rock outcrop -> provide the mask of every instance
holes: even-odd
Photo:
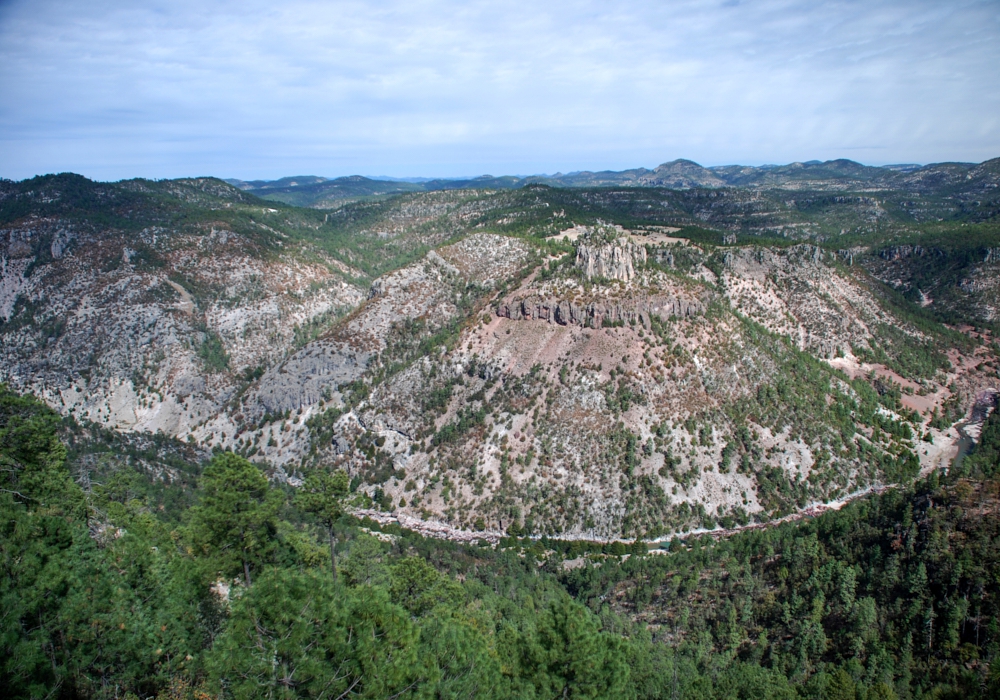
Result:
[[[597,328],[610,324],[640,324],[649,329],[651,315],[663,320],[673,317],[686,317],[704,313],[705,305],[701,301],[669,297],[641,297],[617,301],[596,301],[588,303],[579,303],[574,301],[546,299],[536,296],[530,296],[522,299],[510,300],[498,305],[495,315],[513,320],[539,320],[562,325],[576,325]]]
[[[328,397],[339,385],[348,383],[360,377],[368,363],[369,355],[341,343],[317,341],[297,352],[280,365],[269,370],[264,374],[253,394],[268,414],[277,414],[315,404]]]
[[[633,279],[636,273],[635,269],[638,264],[647,262],[646,247],[631,242],[623,237],[606,243],[580,243],[577,248],[575,263],[576,267],[583,271],[588,279],[596,277],[627,282]]]
[[[903,259],[910,257],[924,257],[930,255],[943,255],[942,251],[934,248],[929,249],[918,245],[901,245],[887,248],[879,252],[879,256],[883,259],[889,261],[893,261]]]
[[[837,250],[837,256],[849,266],[853,266],[854,262],[856,256],[862,256],[868,252],[868,248],[864,246],[853,246],[855,247]]]

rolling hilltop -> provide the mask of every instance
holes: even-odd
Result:
[[[873,167],[843,159],[823,162],[815,161],[777,166],[718,166],[706,168],[690,160],[678,159],[651,169],[640,168],[622,171],[580,172],[522,177],[486,175],[471,179],[420,179],[416,181],[372,179],[356,175],[331,179],[314,176],[288,177],[273,181],[245,181],[230,179],[228,183],[265,198],[300,206],[335,208],[347,201],[398,193],[472,188],[515,189],[534,184],[565,188],[609,187],[636,187],[681,189],[730,187],[760,189],[872,192],[902,191],[918,196],[944,197],[963,203],[985,198],[992,201],[992,212],[996,213],[1000,163],[996,159],[980,164],[966,163]]]
[[[892,170],[839,161],[755,169],[708,169],[680,160],[652,171],[564,176],[572,188],[521,182],[516,189],[478,181],[434,191],[434,183],[377,183],[420,190],[320,210],[257,198],[340,181],[248,183],[245,190],[212,178],[96,183],[69,174],[1,184],[0,377],[14,388],[32,391],[65,416],[118,431],[161,433],[202,447],[234,450],[265,466],[274,480],[296,484],[318,465],[347,469],[358,505],[444,523],[458,532],[524,533],[600,539],[647,537],[768,520],[885,484],[905,481],[952,460],[961,437],[954,426],[994,399],[998,384],[994,331],[1000,302],[1000,240],[996,229],[997,162]],[[587,186],[613,177],[626,186]]]

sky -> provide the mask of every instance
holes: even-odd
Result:
[[[226,0],[0,0],[0,177],[20,179],[50,172],[73,171],[100,180],[208,175],[258,180],[305,174],[454,177],[650,167],[683,157],[706,165],[779,163],[847,158],[870,164],[980,161],[1000,156],[1000,0],[888,1],[713,0],[709,1],[417,0],[396,1]]]

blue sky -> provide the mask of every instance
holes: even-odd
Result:
[[[648,167],[683,156],[707,165],[776,163],[843,157],[874,164],[955,160],[980,161],[1000,155],[1000,1],[801,2],[794,0],[683,2],[621,0],[617,2],[389,0],[365,2],[282,1],[0,0],[0,176],[17,179],[48,172],[75,171],[96,179],[214,175],[248,179],[300,174],[423,176],[523,174]]]

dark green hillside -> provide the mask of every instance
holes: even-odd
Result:
[[[951,248],[971,249],[963,224],[975,224],[975,250],[988,246],[997,233],[990,228],[999,210],[997,160],[976,166],[956,165],[965,175],[945,177],[946,164],[903,173],[841,161],[752,169],[755,173],[801,175],[803,185],[829,177],[847,178],[847,188],[832,192],[820,189],[749,189],[735,174],[727,178],[742,186],[671,189],[663,187],[595,186],[581,174],[541,179],[483,178],[412,183],[372,180],[356,176],[331,180],[298,177],[294,182],[250,183],[250,192],[214,178],[98,183],[73,174],[43,176],[20,182],[0,181],[0,225],[15,226],[32,216],[100,229],[134,233],[152,227],[195,234],[223,224],[261,244],[268,255],[284,249],[283,236],[321,249],[371,278],[400,265],[457,236],[483,230],[519,235],[549,236],[575,224],[615,223],[634,229],[648,226],[697,227],[719,232],[696,239],[721,245],[725,235],[737,234],[739,243],[812,240],[833,248],[906,244],[926,237],[923,247],[940,246],[935,239],[949,239]],[[338,205],[327,213],[310,208],[325,196]],[[866,178],[879,185],[873,192]]]
[[[328,181],[329,178],[314,176],[290,176],[271,181],[263,180],[244,181],[236,179],[225,179],[226,182],[243,190],[268,189],[274,189],[304,185],[313,185]]]
[[[901,297],[914,307],[924,306],[919,312],[930,318],[953,325],[967,324],[988,326],[995,322],[989,310],[998,301],[998,292],[990,283],[994,277],[996,265],[1000,260],[996,251],[1000,250],[1000,225],[993,221],[984,223],[942,223],[923,225],[919,230],[888,237],[880,242],[872,241],[865,254],[854,259],[876,277],[890,284]]]
[[[374,180],[360,176],[350,176],[328,180],[317,178],[287,178],[255,187],[250,190],[265,199],[287,203],[291,205],[327,209],[336,207],[353,200],[416,191],[426,189],[420,185],[404,182]],[[252,185],[256,183],[246,183]]]
[[[108,229],[132,234],[150,226],[185,232],[202,232],[206,224],[223,223],[273,248],[276,238],[272,229],[283,231],[315,226],[323,218],[308,210],[296,211],[283,205],[279,209],[216,178],[205,178],[157,181],[131,180],[114,183],[95,182],[76,174],[45,175],[20,182],[0,181],[0,225],[15,226],[30,218],[52,219],[97,230]]]
[[[845,232],[872,232],[872,212],[887,209],[893,215],[880,223],[952,220],[985,221],[996,217],[1000,209],[997,186],[999,158],[981,163],[943,163],[902,168],[867,166],[845,159],[757,167],[745,166],[723,166],[708,168],[682,158],[650,169],[640,168],[622,171],[581,172],[523,177],[486,175],[470,179],[437,179],[420,182],[379,181],[355,175],[329,180],[312,176],[276,180],[232,183],[266,198],[300,206],[333,209],[351,201],[408,192],[428,192],[459,189],[494,190],[518,189],[540,184],[561,188],[624,188],[688,190],[733,188],[753,190],[755,201],[763,202],[766,209],[783,210],[782,204],[792,199],[798,203],[791,207],[801,209],[799,202],[814,200],[825,195],[843,205],[878,204],[860,223],[842,215],[827,218],[828,226],[811,234],[839,235]],[[774,222],[801,223],[801,219],[779,219]]]
[[[457,232],[453,225],[443,237],[434,235],[434,223],[404,227],[387,243],[392,252],[386,255],[386,237],[377,235],[385,208],[368,211],[363,207],[330,220],[323,212],[260,198],[216,178],[205,178],[153,181],[141,179],[102,184],[74,174],[44,176],[19,182],[0,181],[0,227],[29,227],[39,219],[107,237],[117,235],[131,237],[150,228],[164,235],[204,235],[216,228],[226,228],[256,244],[255,255],[266,258],[290,253],[311,255],[299,248],[319,246],[332,256],[374,277],[399,265]],[[48,237],[36,237],[34,254],[38,260],[47,260]],[[156,254],[137,241],[140,258],[148,257],[155,263]],[[422,211],[407,216],[420,218]],[[375,231],[364,229],[368,223]]]

